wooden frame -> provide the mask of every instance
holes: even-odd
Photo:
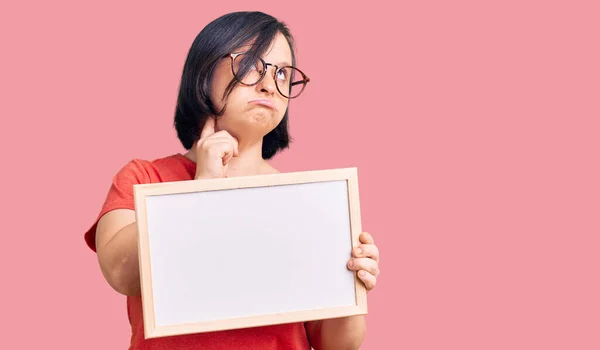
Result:
[[[144,317],[145,337],[150,338],[242,328],[297,322],[364,314],[367,314],[367,302],[366,289],[355,273],[350,272],[355,296],[352,305],[318,307],[309,309],[281,312],[269,312],[247,316],[226,316],[209,320],[197,320],[158,324],[155,301],[156,293],[153,277],[151,242],[151,233],[149,229],[148,200],[159,196],[254,188],[259,189],[276,186],[340,182],[345,180],[346,186],[351,248],[347,253],[350,259],[351,249],[359,244],[358,237],[362,230],[361,225],[357,171],[356,167],[343,169],[319,170],[312,171],[241,177],[143,184],[134,186],[134,195],[138,236],[138,247],[143,311]]]

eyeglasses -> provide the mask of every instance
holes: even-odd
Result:
[[[231,65],[234,76],[242,85],[251,86],[258,84],[266,75],[268,66],[273,66],[275,69],[273,76],[278,92],[286,98],[291,99],[298,97],[304,90],[310,79],[307,75],[297,68],[292,66],[284,66],[280,67],[270,63],[266,63],[263,59],[259,58],[252,60],[249,56],[242,53],[232,53],[224,57],[230,57],[232,61]]]

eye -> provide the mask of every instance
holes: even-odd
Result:
[[[257,73],[262,74],[262,70],[257,67],[260,67],[256,64],[250,64],[248,68],[248,72],[259,72]]]
[[[277,73],[277,78],[278,80],[287,81],[288,79],[288,75],[286,70],[284,69],[280,69]]]

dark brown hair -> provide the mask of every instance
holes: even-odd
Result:
[[[246,53],[252,58],[261,57],[268,48],[278,33],[282,33],[289,43],[292,54],[292,65],[295,65],[294,43],[293,38],[287,26],[268,14],[255,12],[236,12],[227,14],[216,19],[207,25],[197,36],[191,46],[184,66],[180,84],[174,120],[174,124],[179,140],[188,151],[199,138],[200,129],[210,115],[221,116],[224,110],[216,111],[210,98],[210,87],[216,65],[222,58],[236,49],[251,42],[253,47]],[[270,159],[279,151],[288,147],[290,142],[288,127],[289,111],[289,106],[282,120],[276,128],[266,135],[263,140],[262,155],[263,159]],[[238,83],[234,78],[225,91],[225,99]]]

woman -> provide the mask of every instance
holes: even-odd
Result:
[[[289,139],[287,127],[289,100],[300,96],[310,79],[296,67],[292,36],[286,26],[269,15],[258,12],[238,12],[225,15],[212,22],[199,33],[191,47],[183,71],[175,116],[175,125],[179,139],[188,152],[150,161],[135,159],[124,166],[115,176],[106,199],[96,222],[85,234],[86,242],[97,254],[101,270],[108,283],[118,292],[127,296],[128,315],[132,328],[130,349],[308,349],[357,349],[364,338],[365,321],[363,316],[225,331],[144,340],[133,194],[133,184],[252,175],[270,174],[278,172],[266,161],[288,146]],[[370,234],[364,233],[360,237],[362,245],[357,248],[347,266],[356,272],[369,291],[374,287],[378,273],[378,251]]]

